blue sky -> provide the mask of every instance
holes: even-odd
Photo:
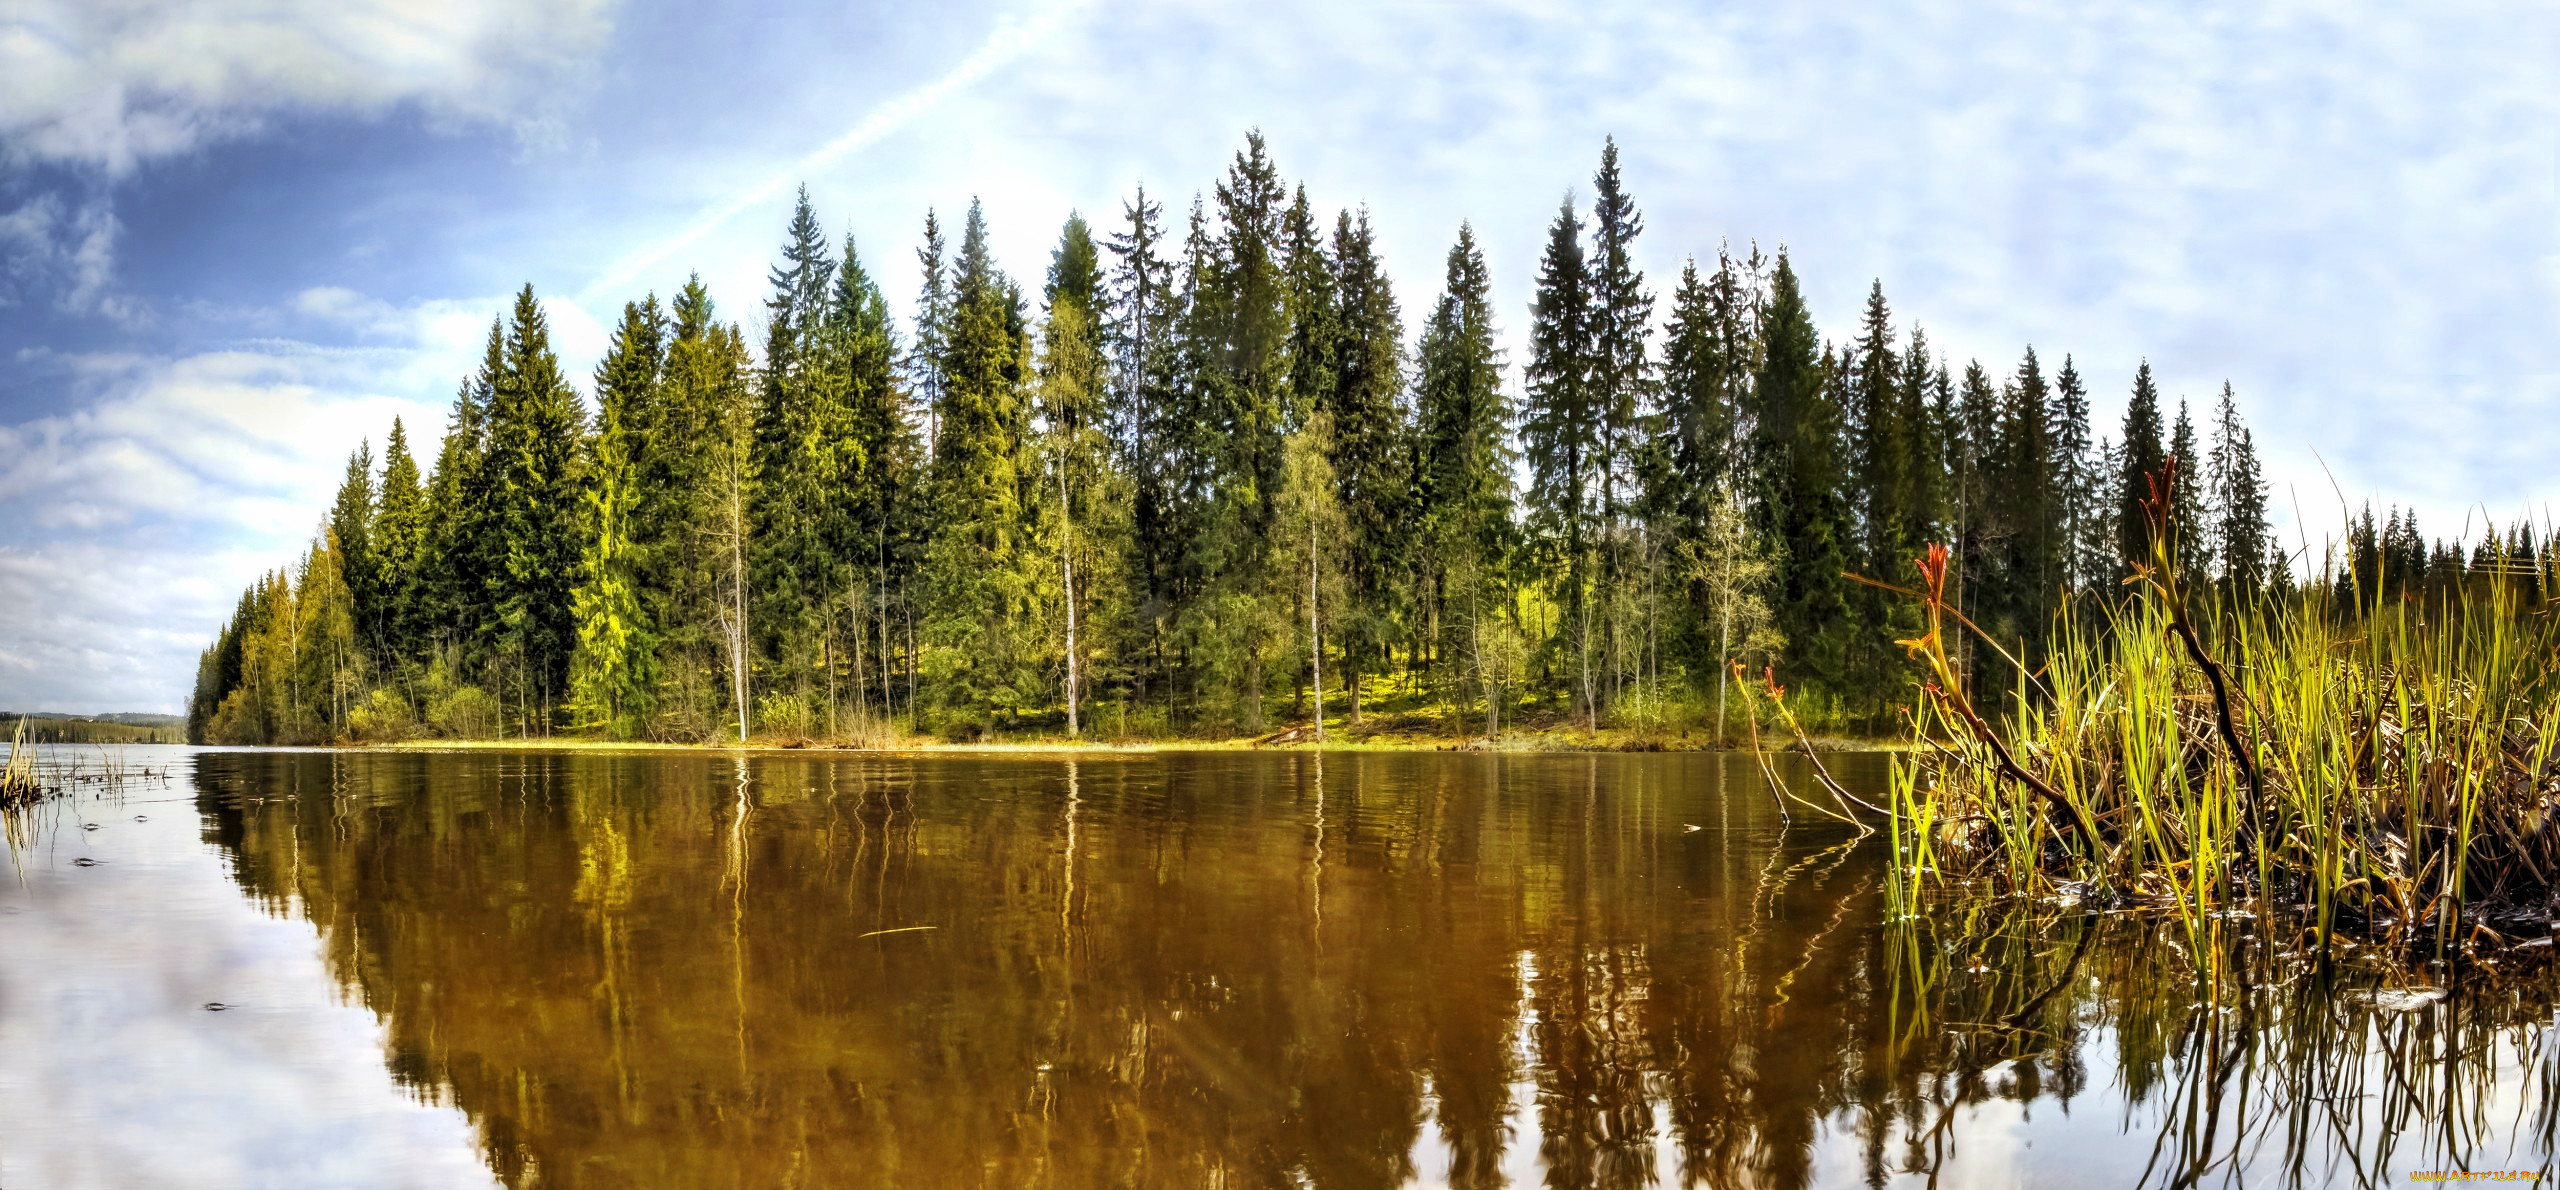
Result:
[[[290,0],[174,6],[126,0],[17,0],[0,8],[0,708],[177,710],[199,651],[247,582],[309,539],[352,447],[402,416],[425,457],[491,315],[525,281],[545,296],[569,371],[584,377],[621,302],[701,273],[728,317],[751,321],[797,183],[904,306],[922,214],[983,198],[1001,260],[1035,276],[1068,209],[1108,222],[1138,183],[1179,211],[1256,126],[1321,208],[1370,205],[1409,320],[1419,321],[1461,219],[1484,239],[1515,358],[1541,229],[1568,188],[1586,194],[1602,137],[1614,134],[1647,226],[1639,257],[1664,292],[1684,255],[1752,241],[1792,250],[1826,335],[1846,335],[1871,279],[1942,348],[2005,371],[2030,343],[2050,362],[2074,355],[2110,430],[2139,359],[2200,407],[2229,379],[2261,441],[2288,533],[2317,539],[2348,495],[2417,507],[2431,533],[2546,511],[2560,496],[2560,339],[2552,323],[2560,197],[2552,14],[2479,5],[1856,4],[1708,5],[967,2],[937,5]]]

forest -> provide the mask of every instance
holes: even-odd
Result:
[[[975,201],[953,235],[928,211],[916,255],[924,282],[902,327],[851,239],[830,240],[804,188],[751,322],[728,318],[699,281],[626,304],[586,394],[565,375],[531,286],[491,325],[484,360],[461,384],[433,460],[418,458],[403,424],[359,448],[306,556],[254,583],[201,659],[187,718],[190,739],[227,744],[582,735],[667,741],[1259,737],[1291,725],[1348,736],[1399,722],[1462,738],[1532,730],[1720,735],[1750,705],[1731,691],[1735,663],[1785,684],[1796,718],[1841,733],[1893,731],[1923,672],[1895,642],[1919,634],[1916,602],[1865,581],[1906,584],[1926,542],[1950,545],[1949,602],[2031,668],[2071,608],[2111,602],[2162,531],[2141,507],[2149,477],[2170,476],[2168,532],[2187,577],[2235,601],[2297,599],[2315,572],[2415,596],[2487,567],[2543,573],[2529,526],[2483,535],[2474,552],[2422,536],[2412,515],[2351,518],[2330,567],[2273,541],[2256,447],[2229,384],[2201,411],[2163,396],[2142,364],[2118,428],[2092,434],[2089,377],[2028,347],[2010,366],[1954,359],[1890,309],[1879,280],[1844,337],[1819,332],[1787,252],[1720,245],[1653,279],[1637,263],[1645,223],[1607,143],[1583,205],[1569,192],[1547,231],[1522,339],[1502,335],[1482,245],[1462,223],[1428,310],[1401,310],[1364,208],[1322,216],[1252,134],[1208,193],[1175,212],[1140,188],[1105,228],[1070,213],[1036,282],[999,266]]]

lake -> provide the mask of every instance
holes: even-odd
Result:
[[[2550,1172],[2560,1111],[2550,971],[2518,960],[2439,995],[2419,977],[2340,967],[2200,984],[2175,926],[2017,899],[1888,920],[1886,838],[1779,815],[1751,762],[1738,756],[1173,752],[1078,756],[534,752],[222,752],[133,747],[120,790],[90,789],[32,812],[0,902],[0,1186],[459,1186],[1394,1187],[2380,1185],[2439,1170]],[[1851,784],[1882,782],[1881,756],[1833,760]]]

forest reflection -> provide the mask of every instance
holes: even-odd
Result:
[[[1721,757],[1178,753],[1062,758],[469,753],[229,753],[198,757],[199,803],[241,886],[270,910],[316,923],[334,976],[386,1022],[389,1070],[409,1089],[467,1112],[493,1169],[510,1185],[1501,1186],[2008,1184],[2361,1184],[2432,1168],[2549,1169],[2554,1127],[2550,976],[2537,968],[2469,982],[2439,1002],[2347,967],[2312,973],[2265,954],[2200,987],[2177,939],[2139,919],[2033,906],[1885,923],[1881,846],[1801,824],[1783,832],[1747,763]],[[1855,757],[1834,770],[1875,778],[1881,762]]]

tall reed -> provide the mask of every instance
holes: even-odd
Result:
[[[1944,599],[1947,555],[1937,546],[1921,561],[1924,633],[1905,644],[1930,673],[1912,717],[1913,748],[1895,763],[1889,796],[1896,910],[1908,914],[1949,893],[2006,893],[2151,907],[2175,916],[2200,964],[2220,921],[2255,915],[2323,949],[2338,941],[2434,955],[2548,933],[2560,886],[2560,728],[2560,626],[2549,607],[2527,607],[2522,583],[2489,573],[2430,599],[2390,599],[2349,586],[2347,598],[2241,599],[2186,587],[2165,532],[2129,598],[2057,627],[2046,662],[1988,715],[1948,658],[1948,633],[1968,627]]]

